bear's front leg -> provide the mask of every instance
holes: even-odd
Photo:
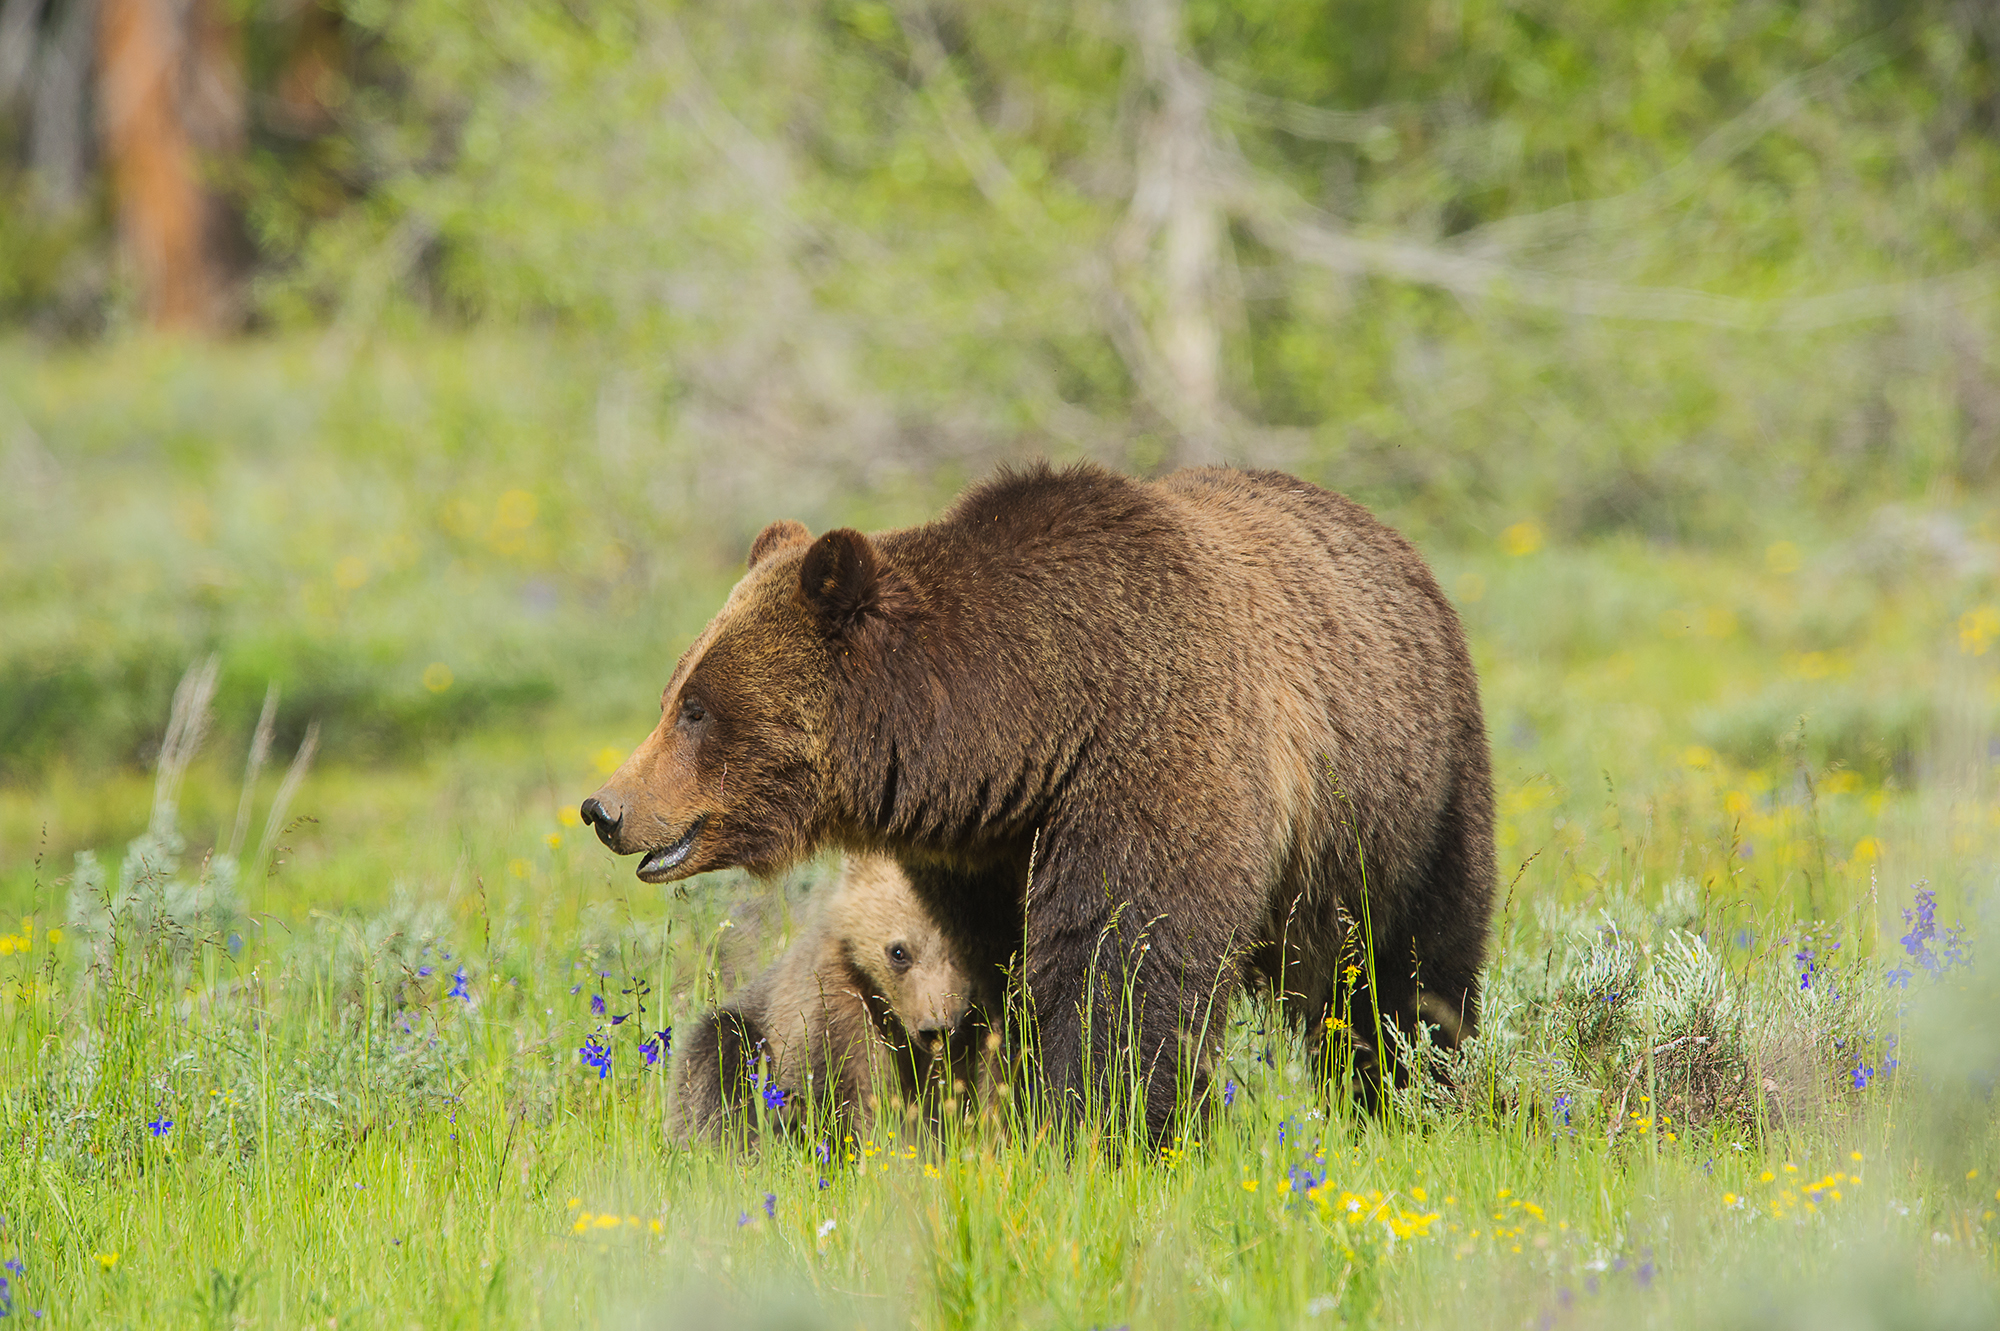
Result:
[[[1113,903],[1094,911],[1078,911],[1072,907],[1039,912],[1031,899],[1026,919],[1024,964],[1036,1049],[1054,1114],[1070,1126],[1087,1121],[1116,1126],[1143,1118],[1149,1139],[1155,1146],[1170,1144],[1183,1114],[1205,1098],[1211,1047],[1219,1040],[1233,979],[1225,947],[1205,947],[1165,914],[1146,915],[1134,902]]]

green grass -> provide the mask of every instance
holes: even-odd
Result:
[[[0,498],[0,677],[69,691],[7,698],[0,841],[0,1258],[19,1258],[12,1307],[62,1325],[1666,1326],[1991,1325],[2000,1006],[1983,965],[1891,985],[1915,883],[1936,890],[1939,926],[1980,924],[2000,863],[1992,742],[2000,709],[2000,627],[1989,518],[1943,501],[1917,517],[1773,513],[1785,545],[1674,548],[1623,536],[1549,544],[1529,513],[1434,535],[1426,547],[1473,635],[1495,747],[1503,864],[1487,1036],[1460,1064],[1459,1091],[1367,1120],[1304,1082],[1302,1052],[1246,1005],[1229,1034],[1230,1105],[1159,1156],[978,1123],[860,1141],[823,1163],[807,1145],[683,1151],[663,1141],[665,1071],[642,1064],[642,1033],[687,1022],[773,953],[823,864],[770,886],[723,874],[668,892],[646,886],[572,824],[574,804],[648,728],[672,657],[715,606],[751,533],[770,516],[881,525],[933,512],[956,479],[908,476],[868,497],[729,486],[662,427],[647,456],[678,481],[640,494],[599,439],[587,358],[573,346],[470,340],[374,352],[328,371],[309,344],[268,343],[208,354],[142,346],[0,370],[45,456]],[[118,867],[153,811],[151,760],[180,671],[208,650],[221,654],[216,730],[179,792],[179,866],[118,892]],[[209,857],[235,821],[246,742],[268,678],[283,684],[276,754],[257,784],[251,842],[308,719],[326,736],[273,857],[230,888]],[[77,852],[94,851],[113,885],[116,926],[76,892]],[[614,1050],[609,1078],[583,1067],[577,1047],[600,1029]],[[646,1017],[608,1028],[587,1000],[631,1011],[645,985]],[[1801,948],[1817,953],[1816,987],[1798,988]],[[1644,1057],[1699,1026],[1710,1040]],[[1705,938],[1705,971],[1673,950]],[[440,463],[433,440],[476,440]]]

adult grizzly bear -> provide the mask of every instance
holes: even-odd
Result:
[[[1143,483],[1097,469],[1036,467],[975,486],[936,522],[871,537],[843,528],[813,539],[798,522],[775,522],[753,544],[748,572],[672,674],[659,726],[581,810],[614,852],[642,854],[637,876],[658,883],[734,864],[767,873],[824,844],[893,855],[944,929],[974,956],[1019,937],[1049,1087],[1065,1098],[1109,1090],[1111,1054],[1136,1055],[1150,1129],[1166,1132],[1183,1068],[1199,1082],[1219,1003],[1242,981],[1270,983],[1319,1049],[1350,963],[1372,967],[1373,983],[1340,1012],[1365,1039],[1378,1013],[1409,1030],[1426,1020],[1447,1045],[1472,1032],[1493,884],[1491,777],[1477,683],[1456,616],[1417,551],[1355,503],[1283,474],[1202,468]],[[1367,921],[1372,949],[1344,949],[1350,922]]]
[[[771,1121],[794,1123],[814,1098],[855,1127],[872,1119],[871,1099],[878,1087],[890,1089],[909,1103],[979,1080],[990,1014],[999,1012],[1003,977],[999,965],[966,962],[920,904],[896,863],[884,856],[855,856],[845,863],[839,880],[822,894],[802,932],[773,964],[719,1009],[703,1017],[676,1064],[669,1128],[682,1141],[752,1127],[759,1096]]]

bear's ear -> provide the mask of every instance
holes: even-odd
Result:
[[[838,635],[851,630],[871,615],[887,612],[897,580],[867,537],[854,529],[844,528],[823,533],[807,552],[801,566],[801,586],[804,597],[829,632]]]
[[[812,540],[809,531],[802,523],[791,519],[782,519],[769,524],[753,542],[748,555],[747,569],[753,569],[766,558],[779,551]]]

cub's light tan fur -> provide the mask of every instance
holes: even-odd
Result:
[[[976,1049],[983,1034],[981,988],[914,895],[901,870],[886,856],[851,857],[798,936],[771,966],[720,1009],[703,1018],[677,1065],[671,1127],[681,1139],[752,1129],[758,1100],[771,1085],[783,1092],[782,1104],[766,1111],[780,1125],[796,1122],[814,1098],[854,1122],[866,1121],[877,1086],[914,1100],[934,1078],[949,1078],[954,1070],[933,1065],[931,1037],[951,1036],[954,1048]]]

